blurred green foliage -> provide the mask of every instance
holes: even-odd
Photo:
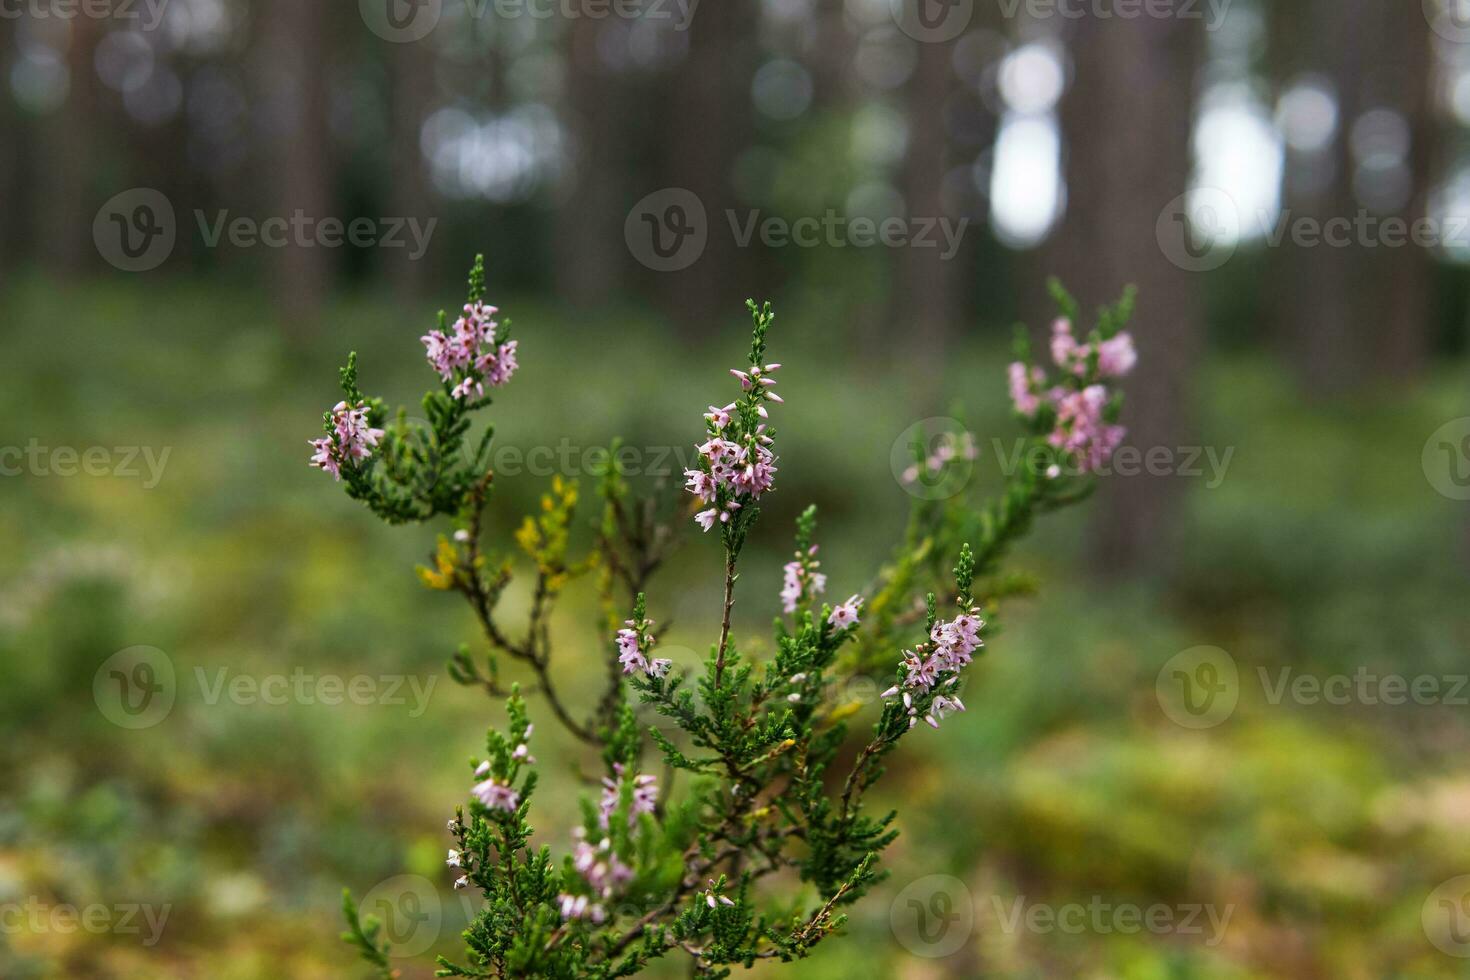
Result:
[[[453,951],[466,916],[443,865],[444,821],[465,795],[464,764],[501,708],[449,682],[442,665],[473,629],[460,605],[417,586],[412,567],[434,547],[431,531],[385,531],[305,464],[341,349],[358,348],[365,385],[407,404],[429,379],[416,338],[429,323],[362,296],[342,301],[320,324],[274,327],[260,295],[183,282],[67,289],[28,280],[0,300],[9,332],[0,407],[7,445],[171,448],[159,485],[124,476],[16,476],[0,480],[0,658],[0,904],[149,902],[172,907],[157,945],[120,933],[0,929],[0,977],[349,977],[357,967],[336,938],[342,885],[361,893],[395,874],[421,874],[439,885],[444,916],[436,951]],[[1304,408],[1267,361],[1235,356],[1216,358],[1198,388],[1206,443],[1236,450],[1220,487],[1190,482],[1185,538],[1166,581],[1122,583],[1086,571],[1086,512],[1043,525],[1017,562],[1042,580],[1042,598],[1018,602],[965,692],[969,709],[895,763],[878,799],[903,802],[891,881],[853,912],[850,934],[784,975],[808,977],[1449,977],[1470,975],[1425,938],[1420,908],[1435,884],[1470,870],[1470,781],[1462,764],[1470,733],[1463,708],[1269,704],[1255,671],[1447,673],[1462,671],[1470,623],[1464,603],[1464,511],[1431,490],[1418,465],[1423,438],[1461,405],[1464,374],[1447,373],[1413,396]],[[973,337],[933,370],[863,360],[815,296],[787,306],[781,484],[749,549],[740,635],[766,635],[794,516],[811,501],[823,508],[823,557],[834,595],[857,591],[902,526],[907,501],[890,468],[891,445],[910,424],[962,401],[982,449],[976,488],[996,485],[992,437],[1010,438],[1004,395],[1005,331]],[[726,367],[716,351],[636,312],[577,315],[493,297],[518,321],[523,371],[492,408],[501,446],[599,447],[621,434],[630,446],[691,448]],[[421,716],[412,705],[209,704],[200,684],[227,674],[408,675],[433,687]],[[1005,928],[1013,905],[1087,903],[1097,897],[1114,904],[1209,903],[1232,912],[1224,937]],[[1177,727],[1159,710],[1153,684],[1165,660],[1198,643],[1225,647],[1241,666],[1241,704],[1224,724],[1198,732]],[[161,724],[132,732],[109,723],[92,698],[93,673],[112,652],[140,643],[166,651],[178,675],[178,701]],[[962,950],[941,960],[913,956],[890,929],[890,904],[907,883],[937,872],[960,878],[971,892],[976,925]],[[664,643],[692,663],[711,640],[720,597],[679,591],[687,570],[719,561],[713,543],[691,537],[654,592],[674,623]],[[564,848],[589,760],[550,723],[541,726],[543,840]],[[569,700],[595,696],[590,600],[560,639]],[[498,478],[493,538],[505,541],[551,476]],[[839,443],[829,436],[858,409],[891,422]],[[429,955],[401,964],[405,978],[432,975]]]

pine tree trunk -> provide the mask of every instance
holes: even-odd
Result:
[[[291,219],[298,211],[315,223],[333,214],[332,150],[329,137],[327,76],[330,5],[299,0],[271,0],[265,12],[259,73],[261,96],[259,108],[267,148],[264,172],[268,216]],[[323,303],[331,283],[331,252],[319,246],[301,243],[293,230],[286,247],[272,250],[272,292],[280,312],[290,321],[293,332],[309,326]]]
[[[942,194],[944,178],[951,164],[945,112],[955,81],[951,63],[955,43],[920,42],[917,46],[917,62],[907,88],[908,145],[901,178],[908,219],[951,220],[945,209]],[[947,341],[958,332],[961,263],[958,255],[946,257],[942,236],[932,236],[933,247],[918,247],[912,244],[897,250],[890,322],[900,323],[919,348],[921,359],[931,364],[941,361]]]
[[[1173,18],[1106,19],[1080,18],[1071,45],[1077,72],[1061,108],[1067,160],[1068,210],[1056,239],[1060,275],[1088,311],[1113,298],[1131,281],[1139,290],[1138,310],[1133,329],[1141,354],[1137,369],[1125,384],[1129,444],[1146,454],[1150,447],[1177,448],[1193,441],[1189,396],[1202,344],[1202,321],[1198,302],[1199,278],[1169,262],[1156,236],[1157,218],[1187,186],[1194,69],[1197,62],[1198,39],[1193,21]],[[1176,513],[1181,480],[1168,476],[1114,476],[1106,482],[1094,546],[1099,564],[1111,572],[1144,570],[1170,553],[1166,544]]]
[[[618,288],[629,257],[623,241],[623,223],[629,205],[641,195],[631,195],[624,181],[634,164],[628,143],[633,131],[629,84],[625,76],[608,66],[598,52],[599,39],[605,22],[584,17],[571,19],[566,34],[568,83],[567,126],[571,147],[569,172],[557,212],[557,285],[561,298],[579,307],[590,307],[604,302]]]

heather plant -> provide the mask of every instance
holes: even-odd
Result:
[[[748,304],[753,327],[746,365],[730,372],[739,388],[733,400],[704,412],[696,465],[685,473],[687,510],[658,492],[634,492],[611,451],[595,482],[595,515],[582,522],[580,485],[558,476],[513,537],[521,561],[487,552],[485,513],[496,476],[487,463],[493,428],[471,440],[472,423],[516,372],[517,345],[496,308],[485,304],[483,262],[476,259],[467,302],[452,323],[445,314],[421,340],[440,385],[423,397],[424,421],[387,417],[382,401],[359,391],[355,355],[340,372],[344,399],[326,414],[311,460],[388,523],[450,521],[421,577],[427,587],[462,596],[482,628],[480,649],[461,646],[448,667],[455,680],[505,700],[507,724],[487,733],[483,753],[466,767],[467,800],[448,821],[447,865],[454,887],[483,895],[458,961],[439,959],[442,977],[631,977],[660,957],[688,956],[697,975],[719,977],[760,960],[796,961],[843,927],[844,911],[883,878],[879,856],[899,836],[900,814],[872,812],[866,798],[892,752],[965,708],[960,693],[968,667],[994,634],[1001,600],[1031,590],[1029,579],[1003,571],[1003,556],[1038,516],[1082,500],[1123,435],[1115,381],[1133,367],[1130,292],[1079,339],[1077,304],[1054,284],[1062,314],[1052,327],[1051,370],[1033,362],[1021,333],[1009,390],[1028,449],[998,498],[985,503],[918,493],[891,559],[868,578],[822,568],[814,507],[800,514],[780,593],[771,658],[746,657],[731,627],[742,555],[778,474],[776,414],[784,409],[767,347],[775,318],[769,305]],[[568,852],[558,860],[530,823],[537,782],[532,705],[500,676],[503,661],[523,663],[550,715],[600,759],[600,781],[591,784]],[[723,592],[718,634],[699,670],[660,657],[654,578],[676,540],[676,526],[690,519],[707,534],[713,587]],[[602,663],[603,694],[584,711],[569,703],[557,685],[571,665],[553,657],[550,621],[570,583],[591,579],[599,613],[591,648]],[[905,479],[933,485],[972,463],[973,441],[948,436],[916,443]],[[855,676],[890,676],[875,722],[859,739],[849,729],[862,704],[834,703],[828,692]],[[385,976],[393,975],[382,928],[345,896],[346,938]],[[531,579],[525,622],[510,626],[500,603],[514,575]],[[836,604],[824,599],[829,573],[863,586]],[[644,730],[634,715],[635,698],[671,722]]]

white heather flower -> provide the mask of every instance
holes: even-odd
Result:
[[[460,868],[464,867],[462,860],[464,856],[460,851],[453,849],[449,849],[446,862],[447,866],[453,868]]]

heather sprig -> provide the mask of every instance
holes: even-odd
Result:
[[[960,692],[992,637],[1001,600],[1030,591],[1030,579],[1004,571],[1001,559],[1037,516],[1083,499],[1122,433],[1116,379],[1132,368],[1131,291],[1078,340],[1076,303],[1056,286],[1061,315],[1049,346],[1056,377],[1032,363],[1024,343],[1011,370],[1011,393],[1035,466],[1018,467],[994,501],[913,494],[907,526],[888,563],[843,602],[823,603],[829,574],[849,578],[818,560],[816,507],[801,511],[783,578],[771,656],[753,659],[731,625],[742,553],[778,471],[771,407],[782,405],[769,358],[771,306],[748,303],[752,327],[747,366],[732,371],[740,395],[703,413],[703,440],[685,481],[704,531],[719,527],[721,622],[702,667],[657,656],[663,628],[649,612],[657,572],[677,542],[674,501],[634,489],[611,451],[593,489],[598,503],[591,521],[579,518],[580,486],[558,476],[513,537],[519,554],[483,552],[485,509],[496,479],[488,464],[490,429],[468,450],[471,422],[516,369],[517,348],[485,297],[484,265],[477,259],[462,315],[422,337],[440,386],[424,397],[427,424],[386,423],[382,403],[359,392],[355,356],[341,373],[345,399],[326,414],[312,460],[391,524],[446,515],[455,523],[418,573],[427,587],[464,597],[482,631],[482,650],[462,645],[449,663],[453,679],[506,700],[506,723],[487,732],[484,755],[467,761],[466,800],[448,823],[447,874],[454,887],[482,895],[458,961],[440,958],[440,976],[606,978],[636,975],[656,958],[687,956],[697,975],[719,977],[760,960],[794,961],[843,928],[846,908],[883,880],[879,856],[899,836],[899,814],[870,812],[865,797],[905,738],[929,738],[948,716],[965,709]],[[559,725],[597,754],[580,813],[559,861],[528,823],[537,782],[531,712],[517,685],[501,688],[501,658],[522,666]],[[586,712],[569,703],[560,689],[566,668],[554,661],[551,622],[560,599],[585,574],[594,582],[598,610],[586,646],[602,656],[602,693]],[[974,464],[974,440],[959,432],[915,449],[912,479],[947,480]],[[855,743],[849,725],[862,704],[832,704],[828,691],[856,674],[893,674],[868,734]],[[362,917],[346,897],[347,939],[382,976],[392,974],[391,951],[372,917]],[[531,578],[523,623],[507,626],[500,599],[518,574]],[[641,702],[670,721],[666,728],[640,726],[633,707]]]

